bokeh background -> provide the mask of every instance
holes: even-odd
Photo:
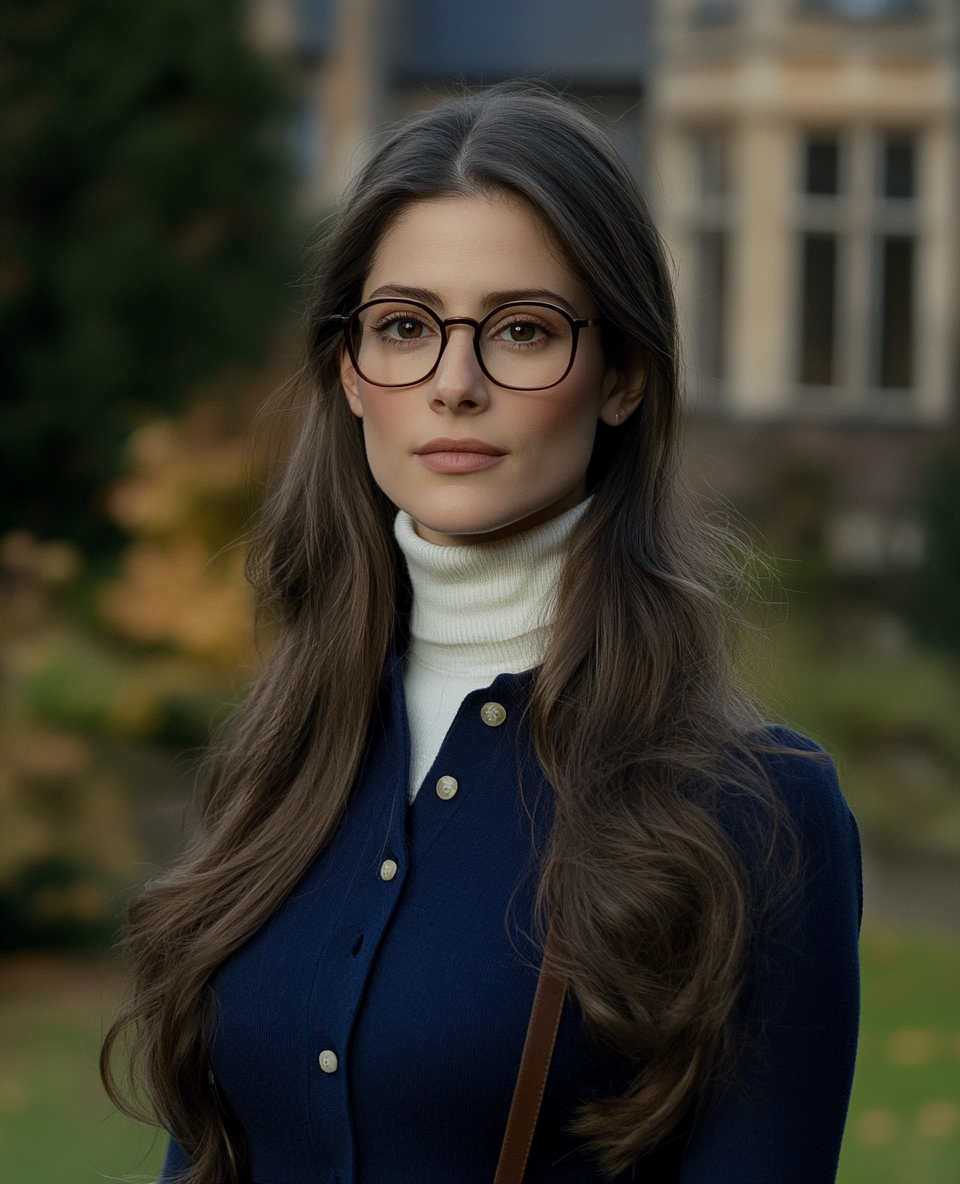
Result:
[[[843,1184],[955,1184],[960,1170],[960,463],[957,426],[960,305],[960,5],[950,0],[551,0],[1,0],[0,17],[0,1175],[5,1184],[76,1184],[155,1177],[163,1140],[111,1113],[95,1078],[96,1047],[125,975],[111,948],[126,901],[181,842],[204,743],[237,701],[256,664],[242,543],[295,395],[302,262],[346,182],[392,121],[463,87],[523,76],[545,79],[592,106],[635,168],[671,248],[684,324],[690,428],[686,462],[693,482],[777,564],[744,639],[744,663],[769,716],[804,729],[834,752],[865,839],[864,1015],[860,1059],[840,1177]]]

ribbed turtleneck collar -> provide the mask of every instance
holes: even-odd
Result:
[[[569,535],[585,509],[586,500],[564,514],[537,527],[499,541],[446,547],[419,538],[412,518],[401,509],[396,518],[395,535],[406,560],[413,589],[411,639],[420,660],[436,669],[463,669],[465,665],[498,673],[517,673],[538,664],[552,611],[552,597],[564,558]]]

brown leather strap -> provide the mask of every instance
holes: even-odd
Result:
[[[551,951],[556,950],[556,939],[552,927],[547,937],[545,953],[529,1022],[519,1071],[504,1137],[494,1184],[522,1184],[528,1157],[537,1122],[567,988],[567,977],[559,977],[548,971]]]

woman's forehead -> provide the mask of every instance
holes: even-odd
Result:
[[[456,315],[462,307],[504,302],[494,297],[544,299],[551,296],[580,313],[589,296],[562,256],[559,246],[535,211],[520,199],[498,194],[438,197],[412,203],[398,215],[381,239],[364,286],[364,300],[377,295],[416,290],[441,311]]]

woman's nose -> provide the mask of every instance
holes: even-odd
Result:
[[[489,393],[486,379],[478,363],[474,347],[474,331],[471,325],[452,325],[447,328],[448,337],[447,343],[432,382],[431,401],[436,410],[446,409],[458,412],[481,410],[489,404]]]

